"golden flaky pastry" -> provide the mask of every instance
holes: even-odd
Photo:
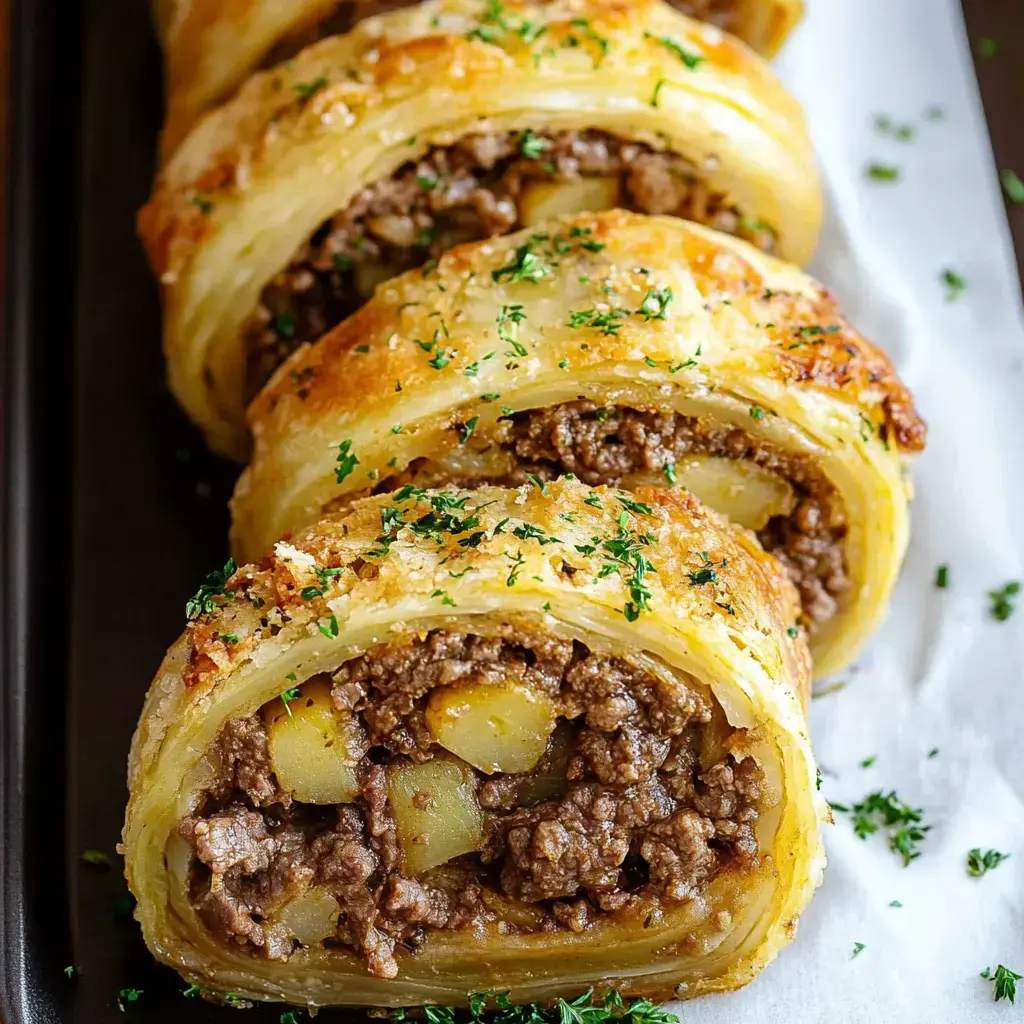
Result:
[[[594,986],[660,998],[729,990],[750,981],[790,938],[824,868],[818,823],[826,817],[803,718],[810,668],[805,644],[787,634],[797,599],[774,560],[689,496],[644,488],[632,495],[561,480],[544,489],[412,492],[368,499],[281,544],[262,562],[210,578],[190,606],[197,618],[170,650],[153,684],[132,746],[124,845],[127,875],[148,947],[193,984],[250,998],[392,1007],[433,1002],[464,1005],[470,991],[509,989],[514,1000],[547,1000]]]
[[[254,71],[294,57],[306,44],[349,29],[357,20],[413,4],[416,0],[156,0],[158,25],[165,54],[168,113],[163,142],[164,153],[170,154],[202,112],[228,98]],[[731,32],[768,57],[777,51],[804,11],[801,0],[673,0],[673,5],[687,15],[707,20]],[[493,5],[499,18],[507,5],[499,0]]]
[[[684,487],[755,532],[767,550],[779,555],[800,591],[818,672],[831,672],[846,663],[874,630],[884,612],[907,543],[909,486],[904,457],[924,446],[924,426],[888,359],[843,318],[831,294],[803,273],[733,238],[687,222],[614,211],[557,220],[517,235],[453,249],[435,266],[388,281],[361,311],[285,364],[249,410],[255,451],[233,497],[233,549],[246,559],[258,557],[275,539],[359,494],[414,484],[546,481],[569,471],[588,483],[632,487],[642,483]]]
[[[200,122],[164,169],[138,222],[153,265],[163,282],[165,346],[173,392],[219,452],[245,453],[244,405],[291,349],[317,337],[358,306],[377,282],[461,242],[489,236],[557,214],[618,206],[685,216],[740,234],[799,263],[813,251],[820,220],[820,188],[800,109],[760,58],[718,29],[688,19],[660,0],[560,0],[548,3],[507,3],[499,21],[487,0],[435,0],[360,23],[352,32],[312,45],[287,64],[252,78],[230,102]]]

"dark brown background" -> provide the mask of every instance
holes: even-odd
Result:
[[[31,648],[45,647],[30,683],[53,699],[35,703],[25,730],[32,764],[60,764],[66,720],[68,777],[27,779],[29,813],[42,819],[25,862],[21,893],[42,893],[30,907],[29,944],[18,1001],[24,1019],[35,1024],[108,1024],[126,1021],[225,1021],[224,1011],[181,999],[181,984],[148,957],[134,924],[116,912],[126,890],[117,870],[98,873],[80,864],[78,852],[88,847],[111,851],[121,826],[125,751],[137,716],[141,685],[181,626],[183,598],[224,554],[227,495],[233,472],[208,456],[165,392],[159,347],[157,295],[133,232],[133,216],[148,193],[160,101],[159,56],[149,28],[146,0],[61,0],[44,6],[59,13],[43,28],[61,42],[57,59],[69,84],[42,97],[32,164],[48,169],[41,203],[48,212],[29,223],[27,237],[50,240],[56,220],[57,243],[47,251],[41,301],[47,315],[33,320],[29,378],[43,392],[44,418],[33,421],[31,474],[45,477],[49,500],[37,517],[47,564],[25,567],[41,628],[28,634]],[[963,0],[970,38],[995,38],[998,56],[976,62],[998,166],[1024,172],[1024,2],[1020,0]],[[0,191],[15,162],[8,143],[9,108],[24,101],[7,90],[9,4],[42,5],[42,0],[0,0]],[[1009,208],[1019,265],[1024,272],[1024,205]],[[123,986],[142,987],[146,994],[122,1016],[115,1007],[116,993]],[[0,290],[10,269],[25,253],[0,247]],[[248,1014],[247,1024],[279,1021],[280,1009]],[[67,982],[61,970],[72,962],[83,968],[82,977]],[[320,1021],[352,1019],[352,1014],[325,1013]],[[0,464],[2,487],[11,485],[9,467]],[[64,921],[70,906],[71,936]]]

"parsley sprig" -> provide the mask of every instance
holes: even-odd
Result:
[[[665,1024],[679,1024],[678,1016],[645,999],[636,999],[627,1003],[615,989],[596,1000],[591,989],[578,997],[569,1001],[561,998],[553,1005],[539,1004],[511,1005],[507,992],[487,991],[469,994],[469,1013],[452,1007],[429,1006],[422,1008],[429,1024],[457,1024],[464,1019],[479,1024],[556,1024]],[[393,1021],[405,1020],[405,1011],[399,1010],[392,1015]]]
[[[237,569],[237,565],[234,559],[229,558],[222,569],[214,570],[206,576],[196,593],[186,604],[186,616],[188,620],[192,620],[203,614],[210,614],[219,606],[214,599],[218,597],[224,597],[228,603],[233,599],[234,593],[226,589],[227,582]]]
[[[923,817],[923,809],[911,807],[899,799],[894,790],[887,793],[876,791],[866,795],[861,801],[852,806],[852,824],[855,834],[862,840],[884,828],[888,832],[890,850],[902,856],[905,868],[921,854],[916,845],[925,839],[931,827],[920,824]],[[831,803],[832,809],[844,813],[849,813],[851,808],[841,804]]]
[[[1007,853],[1003,853],[994,849],[990,849],[983,852],[980,848],[973,848],[968,852],[966,864],[968,874],[972,877],[982,877],[990,870],[994,869],[1011,856]]]
[[[979,974],[983,979],[990,980],[994,982],[994,1001],[999,1001],[1006,997],[1012,1005],[1015,1001],[1016,982],[1022,979],[1021,975],[1000,964],[993,972],[991,968],[987,967]]]

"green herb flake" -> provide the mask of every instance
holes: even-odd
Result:
[[[352,453],[352,439],[346,439],[339,443],[338,447],[337,464],[335,468],[336,481],[339,485],[351,474],[359,463],[359,459]]]
[[[707,59],[702,56],[692,53],[675,40],[667,36],[659,37],[645,31],[645,38],[661,45],[680,60],[689,70],[694,70]]]
[[[983,852],[980,848],[973,848],[968,852],[966,863],[968,875],[972,877],[982,877],[989,871],[995,869],[1004,861],[1009,858],[1010,854],[1001,852],[994,849],[990,849]]]
[[[967,289],[967,282],[965,278],[955,271],[949,268],[941,270],[940,279],[946,289],[946,293],[945,297],[947,302],[952,302],[957,300]]]
[[[902,902],[894,898],[888,905],[889,907],[894,908],[902,908],[903,906]]]
[[[853,943],[853,948],[851,958],[854,958],[862,952],[866,947],[864,943],[858,942]]]
[[[546,138],[537,135],[533,130],[528,128],[520,135],[519,142],[519,152],[524,158],[531,159],[538,159],[549,146],[550,144]]]
[[[990,591],[988,595],[990,602],[990,616],[1000,622],[1007,621],[1015,610],[1015,598],[1020,594],[1021,586],[1020,581],[1009,581],[999,590]]]
[[[1001,171],[1001,182],[1005,193],[1008,199],[1013,203],[1017,205],[1024,205],[1024,182],[1014,170],[1010,169],[1005,169]]]
[[[290,707],[290,702],[298,699],[300,695],[300,691],[298,687],[292,687],[282,692],[279,696],[290,718],[293,714]]]
[[[868,165],[865,173],[870,180],[887,183],[892,183],[898,181],[900,177],[900,168],[895,165],[884,164],[878,162],[874,162]]]
[[[95,849],[86,849],[81,853],[80,858],[83,862],[93,867],[102,868],[109,868],[112,862],[109,855],[103,851]]]
[[[1016,982],[1022,979],[1021,975],[1000,964],[996,967],[995,971],[988,967],[979,974],[983,979],[994,981],[994,1001],[999,1001],[1006,997],[1012,1005],[1015,1001]]]
[[[860,768],[865,769],[872,767],[875,763],[877,759],[877,756],[873,755],[863,759],[860,763]]]
[[[507,278],[510,283],[523,282],[531,282],[536,283],[551,273],[551,268],[532,249],[545,240],[544,236],[533,235],[524,244],[518,247],[507,265],[491,272],[494,282],[500,282]]]
[[[675,486],[678,481],[678,477],[675,462],[668,462],[664,465],[663,470],[666,481],[669,486]]]
[[[464,446],[472,435],[479,420],[479,416],[474,416],[463,424],[458,424],[456,427],[459,437],[459,445]]]
[[[211,614],[218,606],[213,598],[224,597],[228,603],[234,598],[234,592],[226,590],[226,585],[231,576],[236,572],[238,567],[234,559],[229,558],[222,569],[212,571],[204,580],[196,593],[186,604],[186,616],[188,620],[192,620],[203,614]]]
[[[660,107],[660,94],[666,83],[666,79],[660,79],[656,84],[649,102],[649,106],[656,108]]]
[[[323,636],[329,639],[337,638],[339,634],[339,627],[336,615],[332,614],[329,618],[326,625],[322,622],[317,623],[318,630]]]
[[[122,1013],[126,1012],[126,1004],[134,1003],[138,1001],[143,994],[143,990],[135,988],[124,988],[119,991],[117,1002],[118,1008]]]
[[[308,82],[296,83],[293,85],[293,89],[300,99],[307,100],[313,96],[328,85],[328,78],[321,76]]]
[[[931,827],[920,825],[924,812],[919,808],[913,808],[901,801],[893,790],[888,793],[876,791],[867,795],[852,807],[852,822],[854,833],[862,840],[884,828],[888,835],[890,849],[901,856],[905,868],[921,854],[916,845],[925,839]],[[832,803],[833,810],[846,811],[845,807]]]
[[[197,194],[192,197],[191,201],[200,211],[204,215],[208,215],[213,209],[214,204],[208,199],[200,195]]]
[[[949,567],[947,563],[937,566],[934,585],[938,589],[947,589],[949,586]]]

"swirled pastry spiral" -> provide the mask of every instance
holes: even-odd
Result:
[[[304,46],[328,36],[347,31],[359,20],[410,5],[419,0],[157,0],[157,19],[165,55],[168,113],[162,148],[168,156],[203,112],[228,98],[255,71],[294,57]],[[802,0],[672,0],[672,5],[684,13],[726,29],[766,56],[774,55],[803,13]],[[503,17],[507,4],[500,2],[492,4],[497,17]]]
[[[165,346],[172,390],[217,450],[241,456],[247,448],[243,409],[277,364],[300,342],[314,339],[360,305],[380,279],[439,254],[454,243],[486,237],[560,213],[623,206],[650,213],[682,215],[736,233],[799,263],[811,255],[821,218],[819,185],[800,110],[759,57],[715,28],[690,20],[659,0],[556,0],[546,3],[506,3],[499,19],[487,0],[433,0],[362,22],[347,35],[329,38],[302,51],[294,61],[253,77],[230,102],[201,121],[164,169],[140,218],[140,230],[164,289]]]
[[[797,599],[774,559],[688,495],[642,489],[632,494],[563,480],[539,489],[405,490],[363,501],[292,538],[259,563],[212,574],[188,607],[195,619],[170,650],[151,688],[133,745],[124,840],[127,874],[146,941],[155,955],[202,989],[229,989],[239,997],[391,1007],[432,1002],[463,1005],[470,991],[509,989],[514,1000],[546,1000],[595,985],[658,998],[732,989],[750,980],[789,939],[824,867],[818,823],[827,812],[819,793],[802,710],[810,677],[806,645],[789,634]]]
[[[249,410],[255,451],[233,497],[233,550],[256,559],[276,538],[358,495],[405,485],[544,482],[570,472],[590,484],[680,486],[757,533],[765,548],[780,558],[798,586],[818,672],[834,671],[850,659],[881,619],[909,536],[905,456],[923,447],[924,426],[888,359],[844,319],[831,295],[802,272],[726,235],[683,221],[614,211],[556,220],[506,238],[456,248],[431,266],[385,283],[362,310],[284,365]]]

